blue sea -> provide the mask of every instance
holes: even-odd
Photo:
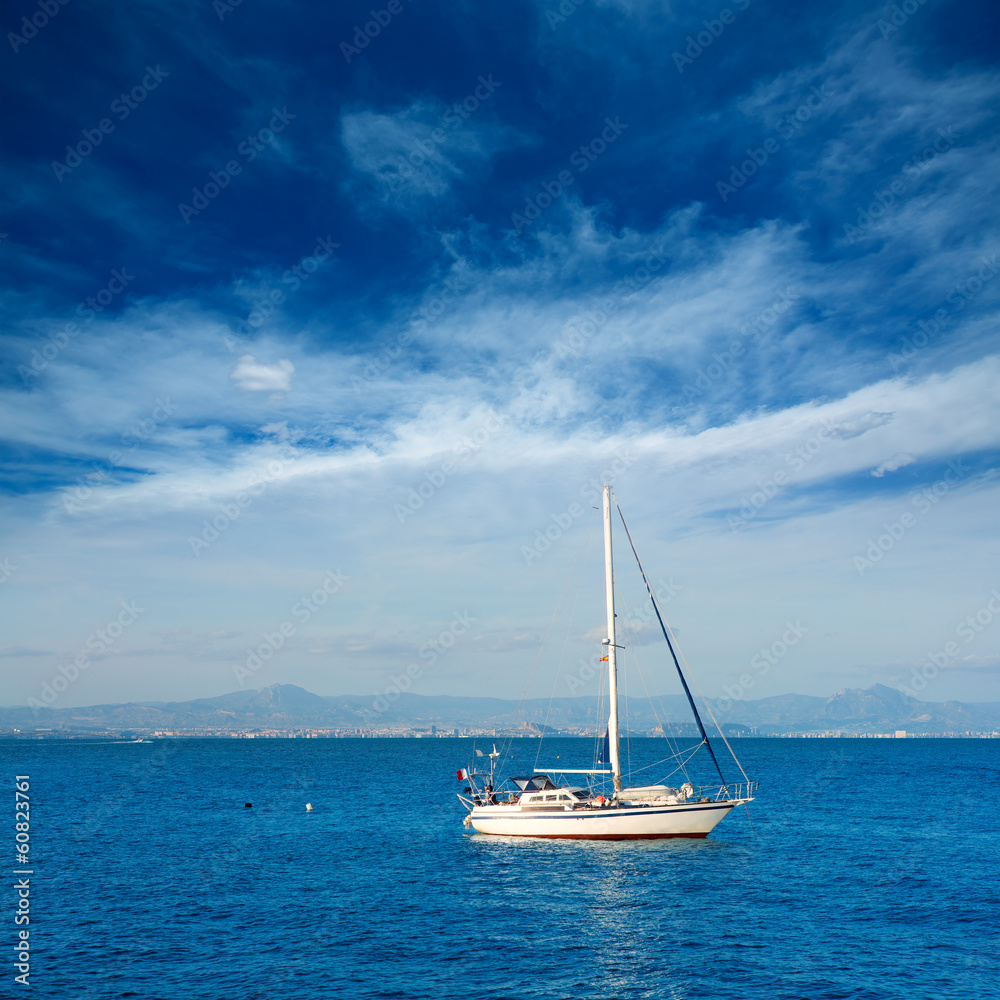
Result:
[[[761,786],[748,815],[736,810],[706,839],[630,843],[493,839],[464,831],[455,770],[471,763],[471,739],[182,740],[146,744],[54,741],[0,742],[11,809],[15,774],[31,775],[31,987],[15,984],[14,875],[6,876],[0,995],[81,1000],[96,998],[243,1000],[358,998],[775,998],[974,998],[998,996],[998,775],[1000,740],[742,739],[733,743],[746,770]],[[588,766],[590,740],[548,740],[543,761]],[[632,763],[664,756],[662,741],[634,740]],[[537,745],[515,740],[519,764],[532,766]],[[8,856],[14,859],[12,824],[7,824]]]

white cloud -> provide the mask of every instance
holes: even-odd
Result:
[[[882,463],[870,473],[873,477],[882,478],[888,472],[893,472],[901,468],[913,463],[917,460],[911,455],[903,453],[895,456]]]
[[[295,371],[295,365],[285,358],[271,365],[257,363],[254,356],[248,354],[240,357],[230,376],[237,387],[246,391],[261,391],[284,392],[290,389],[292,376]]]

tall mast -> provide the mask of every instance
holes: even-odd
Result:
[[[606,484],[603,488],[603,508],[606,576],[607,637],[610,713],[608,728],[610,761],[612,769],[614,788],[616,794],[622,790],[621,771],[619,752],[619,736],[616,655],[616,642],[613,579],[610,492],[610,486]]]

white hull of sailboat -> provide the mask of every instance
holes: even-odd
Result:
[[[674,806],[572,810],[552,812],[521,811],[518,805],[476,806],[467,818],[467,824],[481,834],[563,839],[620,840],[630,839],[703,838],[743,799],[703,804],[693,803]]]

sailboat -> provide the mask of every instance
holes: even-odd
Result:
[[[617,508],[703,741],[695,748],[705,747],[721,780],[718,785],[696,787],[687,780],[678,789],[662,784],[623,788],[620,748],[616,653],[621,647],[616,642],[610,486],[604,485],[602,497],[604,535],[607,636],[603,641],[608,668],[610,710],[604,749],[598,762],[608,766],[576,769],[536,767],[532,774],[507,777],[497,785],[496,762],[501,755],[494,744],[488,773],[461,768],[456,775],[470,784],[458,797],[467,811],[463,826],[487,835],[564,839],[615,840],[706,837],[734,808],[752,801],[758,783],[750,781],[732,753],[745,781],[733,784],[726,782],[677,656],[676,649],[616,499]],[[598,776],[605,781],[610,777],[613,790],[606,796],[593,787],[593,779]],[[733,753],[720,729],[719,734]]]

